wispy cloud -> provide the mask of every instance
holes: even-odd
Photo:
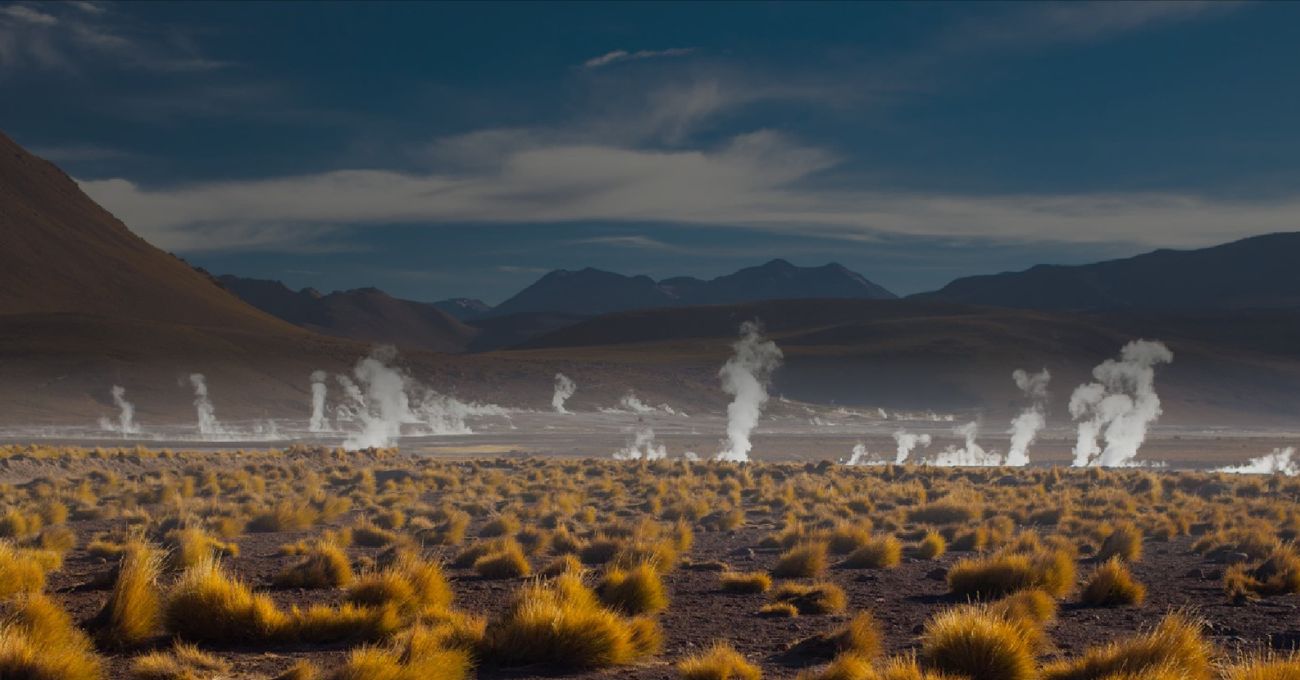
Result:
[[[26,23],[34,24],[44,26],[52,26],[58,23],[58,19],[54,16],[29,6],[23,5],[8,5],[4,7],[0,7],[0,13]]]
[[[688,249],[650,237],[642,235],[615,235],[611,236],[602,236],[574,239],[570,243],[582,245],[599,245],[623,248],[664,252],[680,252]]]
[[[620,49],[611,51],[596,57],[589,59],[582,64],[585,69],[596,69],[620,62],[651,59],[688,56],[694,52],[695,48],[671,48],[659,50],[647,50],[629,51]]]
[[[187,40],[160,40],[157,31],[140,26],[128,16],[108,10],[105,5],[89,2],[13,4],[0,7],[0,74],[22,70],[76,72],[109,68],[119,68],[166,72],[192,72],[216,70],[229,66],[229,62],[211,58],[201,53]]]
[[[208,237],[222,247],[233,247],[227,230],[238,236],[236,243],[258,244],[295,228],[303,231],[293,237],[306,238],[323,225],[339,228],[386,224],[546,223],[594,221],[715,225],[859,241],[889,235],[1078,243],[1120,242],[1193,247],[1264,232],[1291,230],[1300,222],[1300,194],[1272,200],[1228,200],[1177,192],[969,195],[818,187],[808,180],[836,166],[837,156],[824,150],[801,145],[771,131],[739,135],[716,147],[702,150],[652,151],[600,146],[562,146],[529,148],[504,155],[498,167],[454,174],[414,174],[377,170],[349,170],[272,179],[148,189],[121,179],[82,182],[86,191],[137,230],[166,248],[202,249]]]

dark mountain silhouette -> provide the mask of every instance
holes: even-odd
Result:
[[[955,280],[938,291],[913,296],[922,299],[995,306],[1052,310],[1140,310],[1159,311],[1277,309],[1300,309],[1300,232],[1263,235],[1199,250],[1159,250],[1129,258],[1077,266],[1039,265],[1024,271],[969,277]]]
[[[547,274],[530,286],[492,310],[491,316],[530,312],[560,312],[569,314],[592,315],[637,309],[721,304],[776,299],[818,299],[825,298],[892,299],[895,295],[837,263],[818,267],[798,267],[784,260],[777,259],[760,266],[743,269],[733,274],[706,280],[689,277],[676,277],[657,281],[647,276],[627,276],[591,268],[578,271],[558,270]]]
[[[370,342],[393,344],[402,347],[442,352],[458,352],[465,349],[478,331],[431,304],[395,298],[375,288],[364,288],[323,294],[310,288],[295,292],[279,281],[241,278],[227,275],[218,279],[226,288],[251,305],[301,327],[328,335]]]
[[[491,306],[481,300],[474,298],[451,298],[430,303],[435,307],[460,320],[464,321],[480,317],[492,310]]]

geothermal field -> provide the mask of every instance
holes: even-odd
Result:
[[[183,2],[0,0],[0,680],[1300,680],[1300,2],[1040,0],[1029,2]]]
[[[745,323],[716,375],[726,412],[693,414],[667,403],[645,403],[631,390],[605,408],[577,411],[572,400],[583,386],[562,373],[555,376],[549,408],[523,409],[460,401],[413,379],[392,348],[377,348],[346,373],[311,372],[308,419],[224,422],[204,375],[189,374],[195,421],[164,426],[138,421],[126,389],[112,387],[114,412],[93,426],[6,433],[29,441],[0,448],[6,510],[0,521],[0,579],[7,597],[3,677],[82,678],[718,678],[934,678],[1003,679],[1288,677],[1291,661],[1270,660],[1300,640],[1294,613],[1300,597],[1300,482],[1287,433],[1170,430],[1151,436],[1161,412],[1156,373],[1175,356],[1159,341],[1130,341],[1069,393],[1069,424],[1048,428],[1049,370],[1020,370],[1006,376],[1020,395],[1016,413],[997,428],[956,414],[819,406],[772,398],[769,389],[783,352],[755,323]]]

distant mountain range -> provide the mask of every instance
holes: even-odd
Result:
[[[1209,248],[1183,251],[1163,249],[1129,258],[1077,266],[1039,265],[1024,271],[968,277],[955,280],[938,291],[912,296],[921,299],[982,305],[1045,310],[1090,311],[1196,311],[1300,308],[1300,233],[1281,233],[1253,237]]]
[[[766,300],[795,299],[895,299],[895,294],[841,265],[833,263],[818,267],[798,267],[780,258],[763,265],[745,268],[731,274],[707,280],[690,277],[674,277],[657,281],[647,276],[627,276],[591,268],[576,271],[560,270],[551,272],[489,312],[493,316],[530,312],[558,312],[589,315],[648,308],[728,304]]]
[[[709,280],[678,276],[657,282],[647,276],[628,276],[590,268],[577,271],[555,270],[495,308],[473,298],[456,298],[430,303],[398,299],[372,287],[324,294],[310,288],[294,291],[278,281],[222,276],[219,282],[241,299],[263,311],[307,329],[333,336],[446,352],[489,350],[511,346],[598,314],[641,309],[728,304],[766,300],[795,299],[896,299],[892,293],[836,263],[818,267],[799,267],[780,259]]]

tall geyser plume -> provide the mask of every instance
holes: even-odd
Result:
[[[1123,466],[1132,464],[1146,436],[1148,428],[1162,413],[1160,401],[1154,389],[1155,365],[1173,362],[1173,353],[1160,341],[1136,340],[1123,346],[1119,360],[1109,359],[1093,369],[1094,382],[1081,385],[1073,392],[1069,405],[1070,414],[1078,423],[1074,466]],[[1105,440],[1104,449],[1098,442],[1099,436]]]
[[[194,391],[195,398],[193,403],[196,409],[198,429],[200,436],[212,436],[222,434],[223,430],[215,416],[215,410],[210,399],[204,374],[194,373],[188,376]]]
[[[391,446],[400,438],[402,423],[412,419],[409,400],[405,390],[405,378],[399,371],[388,364],[396,358],[396,349],[390,346],[383,346],[374,350],[371,355],[359,360],[353,370],[354,383],[348,381],[343,383],[351,398],[356,402],[354,414],[361,422],[361,431],[352,433],[344,442],[345,448],[354,449]]]
[[[649,427],[641,427],[636,430],[634,437],[626,446],[613,454],[613,458],[617,460],[660,460],[666,458],[667,452],[665,445],[655,443],[655,435],[653,429]]]
[[[327,375],[324,371],[318,370],[311,373],[311,414],[309,425],[309,432],[322,432],[328,429],[328,424],[325,412],[325,404],[327,393],[327,387],[326,383]]]
[[[116,424],[106,417],[101,417],[99,423],[102,429],[119,433],[123,435],[138,434],[140,430],[134,421],[134,405],[125,399],[125,387],[114,385],[111,390],[111,394],[114,404],[118,407],[119,412]]]
[[[747,321],[740,325],[740,338],[733,346],[734,354],[719,371],[724,392],[734,397],[728,408],[727,438],[724,449],[715,456],[718,461],[747,462],[751,448],[750,435],[757,424],[763,407],[769,398],[768,387],[772,373],[780,366],[783,355],[775,343],[762,337],[761,330],[757,322]]]
[[[554,381],[554,390],[551,402],[554,410],[558,413],[565,414],[569,413],[565,406],[568,399],[575,393],[577,386],[573,380],[561,373],[556,373]]]
[[[1216,471],[1237,474],[1282,474],[1288,476],[1297,476],[1300,472],[1300,461],[1294,460],[1295,447],[1276,448],[1271,454],[1251,459],[1246,464],[1218,468]]]
[[[902,464],[907,461],[911,453],[918,445],[922,447],[929,447],[932,442],[932,437],[928,434],[916,434],[900,429],[892,434],[897,446],[895,464]]]
[[[1014,419],[1008,432],[1011,436],[1010,446],[1004,465],[1019,467],[1028,465],[1029,461],[1028,450],[1039,432],[1045,425],[1045,412],[1048,393],[1047,389],[1050,378],[1050,372],[1045,368],[1039,372],[1031,374],[1019,369],[1013,372],[1013,379],[1018,387],[1030,401],[1029,405]]]

